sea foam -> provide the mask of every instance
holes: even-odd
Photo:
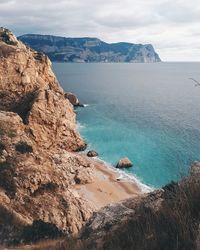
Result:
[[[140,179],[133,174],[131,172],[130,174],[125,172],[122,170],[114,168],[111,164],[105,161],[98,157],[95,157],[93,158],[100,162],[104,164],[108,169],[112,169],[110,170],[119,174],[119,175],[118,179],[126,181],[127,180],[132,181],[137,184],[143,193],[146,193],[151,192],[155,189],[154,188],[143,183],[142,182]]]

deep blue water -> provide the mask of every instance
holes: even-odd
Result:
[[[178,180],[183,175],[187,174],[191,161],[200,160],[200,87],[194,87],[194,82],[188,78],[192,77],[200,81],[200,63],[167,63],[145,64],[72,64],[54,63],[53,68],[61,84],[66,91],[70,91],[76,93],[82,103],[89,104],[89,106],[77,109],[77,115],[78,121],[81,125],[80,132],[89,144],[90,148],[97,150],[101,158],[109,163],[114,164],[121,158],[125,156],[129,157],[134,163],[134,167],[126,171],[133,174],[145,183],[155,187],[159,187],[173,180]]]

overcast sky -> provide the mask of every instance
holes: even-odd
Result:
[[[4,26],[12,30],[17,35],[28,33],[34,33],[58,35],[70,37],[80,37],[84,36],[97,37],[108,42],[112,42],[125,41],[135,43],[152,43],[162,60],[167,61],[200,61],[200,0],[120,0],[122,1],[114,0],[0,0],[0,26]]]

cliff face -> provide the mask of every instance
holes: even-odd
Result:
[[[19,40],[23,41],[26,44],[38,51],[43,52],[49,56],[51,60],[55,61],[70,62],[137,62],[141,63],[154,62],[159,62],[161,61],[158,55],[151,44],[141,45],[143,44],[137,44],[125,43],[125,42],[109,44],[102,41],[96,38],[69,38],[52,36],[42,35],[37,35],[31,34],[29,35],[24,35],[19,37]]]
[[[8,30],[1,28],[0,31],[0,222],[0,243],[16,241],[23,239],[27,237],[27,230],[31,231],[35,224],[37,225],[37,232],[42,227],[46,226],[46,231],[53,230],[60,234],[75,233],[80,229],[83,223],[91,214],[93,210],[88,204],[71,189],[77,175],[83,173],[86,181],[90,181],[88,173],[93,172],[93,166],[83,158],[72,151],[78,151],[84,148],[85,144],[76,129],[75,116],[72,105],[65,99],[63,90],[59,85],[51,69],[51,63],[47,57],[28,48],[23,44],[17,40],[15,36]],[[30,234],[34,236],[34,231]]]
[[[46,148],[52,147],[55,144],[59,144],[68,151],[78,151],[84,147],[84,143],[75,129],[75,116],[71,104],[65,99],[63,91],[60,87],[51,69],[51,63],[47,57],[28,48],[20,42],[8,31],[1,29],[0,34],[1,57],[0,66],[0,96],[1,100],[0,107],[1,110],[16,112],[22,119],[27,129],[34,140],[37,144]]]

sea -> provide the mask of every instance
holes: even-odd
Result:
[[[127,156],[133,163],[133,168],[123,170],[128,175],[138,179],[142,183],[154,188],[161,187],[173,181],[177,181],[188,174],[191,163],[195,161],[200,161],[200,86],[195,86],[195,81],[200,81],[200,63],[196,62],[165,62],[161,63],[149,63],[145,64],[139,63],[90,63],[86,64],[78,63],[53,63],[53,69],[58,79],[64,90],[75,93],[78,97],[80,101],[85,107],[76,109],[78,125],[79,131],[88,144],[88,150],[93,149],[97,151],[101,160],[105,161],[110,165],[115,166],[119,159]]]

